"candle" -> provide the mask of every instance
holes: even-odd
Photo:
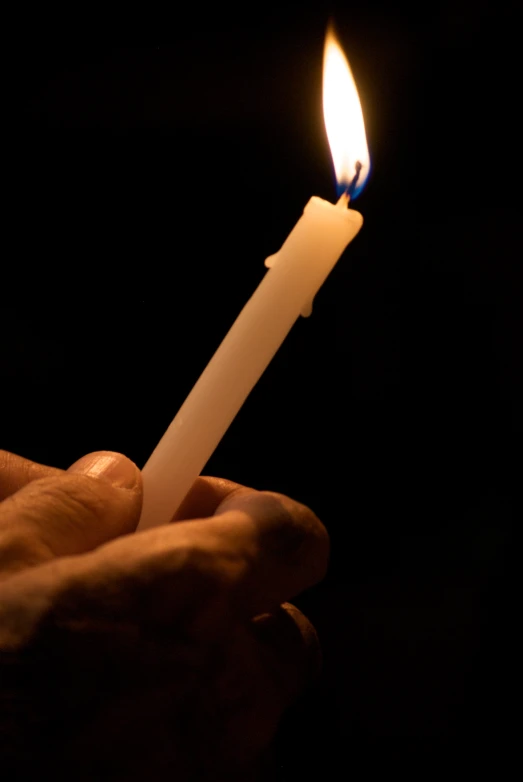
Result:
[[[326,127],[341,196],[335,205],[313,196],[306,206],[303,214],[279,251],[264,262],[268,270],[259,286],[245,306],[187,398],[143,469],[144,501],[139,530],[169,522],[232,422],[245,400],[300,315],[309,316],[313,298],[347,246],[360,230],[364,218],[356,211],[348,208],[350,199],[360,192],[368,176],[370,165],[362,113],[357,91],[348,63],[331,28],[327,33],[324,58],[323,103]]]

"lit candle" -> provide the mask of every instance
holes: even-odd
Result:
[[[347,246],[360,230],[364,219],[358,212],[348,208],[349,200],[360,192],[368,176],[370,165],[362,113],[357,91],[348,63],[333,33],[328,30],[325,46],[323,86],[324,117],[341,197],[336,205],[316,197],[311,198],[298,222],[279,251],[264,262],[268,269],[258,288],[245,306],[187,398],[143,469],[144,504],[138,529],[145,529],[169,522],[227,430],[250,392],[262,374],[300,314],[307,317],[312,309],[313,298]]]

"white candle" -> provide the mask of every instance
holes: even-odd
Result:
[[[313,298],[345,249],[361,228],[363,219],[359,213],[348,208],[349,196],[343,194],[336,206],[317,197],[311,198],[302,215],[280,250],[266,261],[269,270],[253,295],[241,312],[215,354],[192,390],[143,469],[144,504],[138,529],[145,529],[169,522],[215,449],[247,397],[299,316],[310,314]],[[362,186],[368,174],[369,162],[362,116],[356,89],[348,63],[330,31],[327,36],[324,69],[324,112],[338,179],[354,192]],[[352,112],[339,111],[348,89]]]

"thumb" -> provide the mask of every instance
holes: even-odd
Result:
[[[140,470],[125,456],[110,452],[97,452],[84,457],[60,476],[41,479],[27,485],[0,504],[0,575],[5,575],[61,556],[76,555],[89,551],[118,536],[132,532],[136,527],[140,515],[142,494]]]

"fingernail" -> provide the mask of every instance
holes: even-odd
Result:
[[[68,470],[69,472],[86,475],[107,481],[117,488],[133,489],[137,484],[139,471],[135,464],[129,459],[121,454],[110,452],[98,452],[84,456],[72,465]]]

